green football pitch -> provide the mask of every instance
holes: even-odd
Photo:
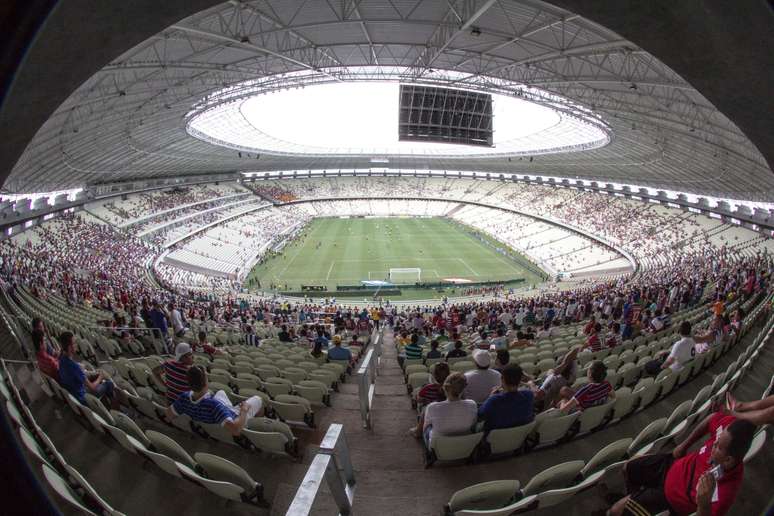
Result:
[[[492,247],[475,238],[466,228],[443,218],[322,218],[313,220],[293,242],[284,247],[282,251],[256,266],[248,276],[247,287],[255,289],[258,280],[263,291],[275,285],[278,290],[299,290],[302,285],[325,285],[333,296],[337,285],[359,285],[362,280],[387,280],[390,268],[421,268],[421,282],[432,283],[454,278],[473,282],[524,279],[523,286],[542,282],[541,278],[514,260],[499,253]],[[403,294],[398,299],[417,299],[437,297],[451,293],[425,289],[414,290],[401,287]]]

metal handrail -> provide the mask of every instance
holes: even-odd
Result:
[[[299,487],[285,516],[306,516],[311,514],[314,502],[324,479],[339,510],[338,515],[351,515],[355,480],[349,453],[344,436],[343,425],[334,422],[329,428],[320,445],[320,452],[314,457]]]
[[[375,389],[375,381],[377,373],[377,363],[379,359],[375,349],[373,348],[367,352],[362,364],[358,370],[358,390],[361,416],[364,428],[370,430],[372,426],[371,414]]]

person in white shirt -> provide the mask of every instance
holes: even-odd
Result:
[[[475,401],[477,404],[481,404],[488,398],[491,393],[492,389],[501,385],[501,376],[499,372],[490,368],[491,362],[491,357],[488,351],[482,350],[477,350],[473,352],[473,359],[476,365],[476,369],[465,373],[465,377],[467,384],[463,393],[464,398]]]
[[[434,435],[461,435],[470,433],[477,420],[478,408],[474,401],[460,398],[466,386],[466,379],[464,375],[455,371],[444,380],[443,389],[446,396],[446,401],[430,403],[426,408],[424,415],[423,432],[425,443],[428,448]]]
[[[674,373],[681,371],[686,363],[692,359],[695,353],[694,349],[695,341],[691,336],[692,328],[689,321],[682,321],[680,328],[680,334],[682,338],[673,345],[669,354],[661,367],[662,369],[671,368]]]
[[[182,337],[185,332],[185,327],[183,322],[181,313],[176,307],[174,303],[170,303],[169,307],[170,311],[170,316],[171,324],[173,328],[175,336]]]

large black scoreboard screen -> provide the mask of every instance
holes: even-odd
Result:
[[[399,141],[446,143],[493,147],[493,120],[491,95],[469,91],[406,84],[400,86]]]

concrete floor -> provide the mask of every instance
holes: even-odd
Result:
[[[107,437],[98,437],[80,424],[66,407],[59,407],[36,387],[27,369],[19,369],[17,379],[30,396],[35,417],[64,455],[116,509],[131,515],[168,512],[195,516],[216,513],[241,514],[285,514],[329,423],[343,423],[356,474],[356,483],[353,513],[357,515],[399,514],[406,516],[438,514],[453,492],[478,482],[515,477],[524,483],[535,474],[552,465],[577,458],[587,460],[605,445],[623,437],[635,435],[652,420],[669,415],[679,403],[693,398],[700,388],[712,381],[713,375],[725,370],[745,347],[737,346],[710,368],[666,398],[618,423],[565,444],[531,452],[524,455],[471,465],[437,465],[424,470],[421,444],[406,433],[415,421],[397,361],[391,334],[387,331],[383,345],[384,354],[376,384],[372,430],[363,430],[358,407],[357,386],[353,379],[342,385],[339,393],[332,395],[332,407],[317,410],[317,429],[296,428],[304,453],[301,463],[247,452],[238,448],[188,435],[143,418],[137,420],[141,427],[157,429],[174,438],[191,454],[199,451],[215,453],[240,465],[265,486],[265,496],[272,504],[269,510],[235,502],[227,502],[188,482],[168,475],[139,457],[130,454]],[[774,446],[769,445],[748,465],[743,489],[730,513],[751,515],[760,514],[770,502],[774,477],[770,465],[774,459]],[[774,372],[774,343],[770,342],[756,363],[734,392],[742,400],[760,397]],[[573,498],[572,502],[537,512],[546,514],[585,515],[605,505],[598,491],[593,489]],[[335,514],[335,505],[324,487],[315,502],[314,514]],[[745,340],[745,346],[755,337],[751,331]],[[611,489],[620,490],[613,478]]]

